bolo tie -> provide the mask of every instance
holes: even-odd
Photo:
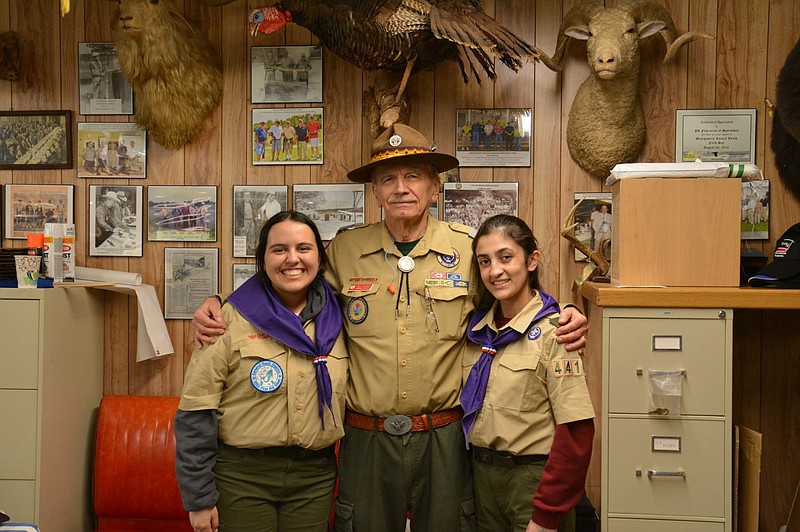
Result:
[[[399,314],[399,305],[404,283],[405,283],[406,295],[406,316],[408,316],[410,303],[410,284],[409,273],[415,269],[415,260],[406,254],[398,259],[397,266],[401,273],[395,308],[395,319],[397,319]]]

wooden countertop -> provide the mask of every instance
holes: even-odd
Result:
[[[642,307],[649,308],[664,307],[687,308],[726,308],[759,309],[800,309],[800,290],[772,288],[734,287],[618,287],[605,283],[585,282],[580,293],[588,300],[599,307]]]

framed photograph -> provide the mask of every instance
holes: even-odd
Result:
[[[756,109],[714,109],[684,110],[678,109],[676,113],[676,162],[692,162],[699,160],[706,162],[746,163],[755,163]]]
[[[315,223],[323,240],[331,240],[339,231],[355,225],[364,224],[364,184],[297,184],[293,186],[293,208],[309,216]]]
[[[264,222],[277,213],[287,209],[288,193],[288,187],[284,185],[266,186],[247,186],[235,185],[233,191],[233,200],[234,204],[233,215],[233,257],[254,257],[260,230]]]
[[[44,111],[0,111],[0,127],[5,141],[0,144],[0,169],[71,169],[73,162],[72,139],[72,112],[68,110]]]
[[[78,130],[78,177],[89,177],[94,178],[109,177],[146,178],[146,131],[137,128],[135,124],[126,122],[122,123],[95,123],[79,122],[77,126]]]
[[[527,167],[531,165],[531,130],[532,108],[496,108],[486,109],[458,108],[456,112],[456,154],[461,166],[468,167]]]
[[[27,239],[27,233],[43,233],[45,223],[74,223],[73,211],[74,207],[74,185],[6,184],[4,188],[5,195],[4,210],[5,218],[4,222],[5,232],[4,237],[8,239]]]
[[[219,250],[215,248],[165,248],[164,293],[164,317],[168,319],[191,319],[194,311],[202,303],[205,298],[218,292],[218,270]]]
[[[251,51],[251,103],[322,103],[322,46],[252,46]]]
[[[446,182],[443,189],[443,204],[444,222],[458,222],[477,229],[487,218],[497,214],[507,214],[516,216],[518,212],[518,183],[507,182],[487,183],[462,182],[454,183]]]
[[[90,185],[89,190],[89,256],[116,256],[139,257],[143,256],[143,187],[127,185]]]
[[[232,265],[233,273],[233,290],[237,289],[246,281],[256,273],[256,264],[252,263],[235,263]]]
[[[79,94],[80,98],[79,111],[83,115],[133,115],[133,89],[127,79],[123,76],[117,54],[115,44],[111,42],[84,42],[78,44]]]
[[[742,182],[741,238],[746,240],[769,239],[770,181],[762,178],[758,180],[748,181]]]
[[[148,223],[148,241],[193,241],[212,242],[216,241],[217,212],[217,186],[158,186],[152,185],[147,187]]]
[[[252,132],[253,144],[252,161],[254,165],[294,165],[323,164],[323,111],[321,107],[310,107],[308,108],[259,109],[252,109]]]
[[[578,224],[575,229],[575,234],[578,240],[582,242],[591,250],[598,250],[604,240],[611,240],[612,230],[612,218],[611,214],[612,198],[612,192],[579,192],[574,194],[574,203],[580,203],[576,209],[573,222]],[[588,256],[575,248],[574,257],[575,262],[588,262]]]

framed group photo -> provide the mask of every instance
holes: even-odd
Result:
[[[251,103],[322,103],[322,46],[251,46]]]
[[[137,128],[135,124],[126,122],[120,123],[96,123],[78,122],[78,177],[86,177],[99,178],[105,177],[146,178],[146,131]]]
[[[102,256],[139,257],[143,256],[143,187],[127,185],[89,185],[89,256]]]
[[[323,240],[331,240],[340,231],[352,226],[364,223],[364,184],[296,184],[292,187],[293,199],[293,209],[309,216],[314,222],[318,229]]]
[[[80,115],[133,115],[133,89],[129,82],[123,75],[116,51],[116,45],[112,42],[84,42],[78,44],[78,65],[79,77]]]
[[[0,111],[0,169],[71,169],[73,162],[72,141],[72,112],[68,110],[42,110],[40,111]]]
[[[43,233],[45,223],[74,223],[74,185],[60,185],[6,184],[4,188],[4,238],[11,239],[27,239],[27,233]]]
[[[508,182],[487,182],[483,183],[469,182],[445,182],[443,188],[443,220],[447,222],[457,222],[477,229],[489,217],[499,214],[507,214],[516,216],[518,212],[518,183]]]
[[[256,274],[257,266],[253,263],[235,263],[232,265],[233,273],[232,271],[233,277],[233,290],[237,289],[246,281]]]
[[[765,179],[759,179],[755,180],[742,182],[741,239],[748,240],[769,239],[769,231],[770,191],[770,181]]]
[[[531,132],[532,108],[458,108],[456,112],[456,155],[462,167],[527,167],[531,165]]]
[[[194,311],[203,301],[206,297],[218,293],[219,289],[218,274],[219,250],[215,248],[165,248],[164,293],[164,317],[168,319],[191,319]]]
[[[253,142],[252,161],[253,165],[296,165],[323,164],[324,149],[323,118],[323,109],[319,107],[306,107],[308,108],[252,109],[252,136]]]
[[[577,223],[574,231],[576,238],[591,250],[600,250],[603,242],[611,239],[612,235],[612,192],[576,192],[574,196],[574,204],[579,204],[575,211],[573,223]],[[574,258],[575,262],[588,262],[589,258],[581,251],[574,249]],[[606,258],[610,260],[610,255]]]
[[[233,191],[233,257],[254,257],[261,227],[268,219],[279,212],[287,209],[288,193],[288,187],[284,185],[277,185],[249,186],[235,185]]]
[[[217,187],[212,185],[188,186],[162,186],[152,185],[147,187],[148,231],[148,241],[216,242],[217,222]]]

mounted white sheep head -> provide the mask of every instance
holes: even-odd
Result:
[[[540,52],[542,61],[550,69],[559,73],[569,37],[587,41],[587,58],[592,74],[581,84],[571,107],[567,128],[567,143],[571,156],[584,170],[597,177],[606,177],[616,164],[635,161],[643,148],[646,130],[639,92],[640,51],[639,40],[660,32],[667,45],[664,63],[669,62],[683,45],[700,38],[713,39],[710,35],[700,32],[685,33],[676,39],[676,30],[672,17],[658,2],[643,0],[630,0],[612,8],[605,8],[597,2],[584,3],[571,9],[562,22],[555,52],[551,58]]]

